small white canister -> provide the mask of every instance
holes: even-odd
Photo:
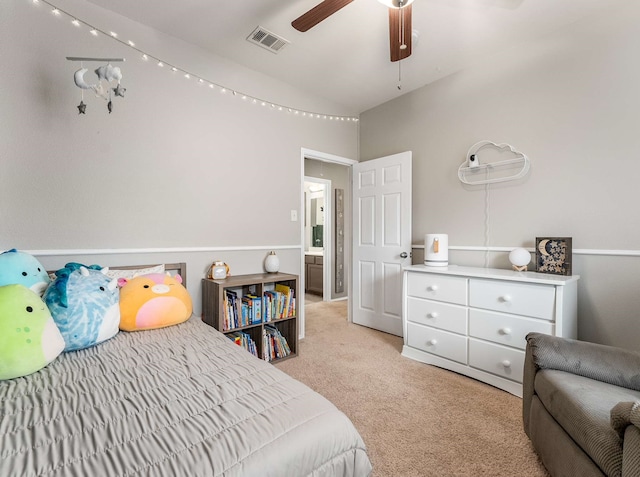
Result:
[[[424,264],[427,266],[440,267],[444,267],[448,266],[448,234],[425,234],[425,255]]]

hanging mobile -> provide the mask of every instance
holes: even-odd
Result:
[[[114,67],[110,62],[121,62],[126,60],[123,58],[101,58],[79,57],[66,57],[70,61],[77,61],[81,62],[81,68],[74,73],[74,84],[82,90],[80,104],[77,106],[78,114],[86,114],[86,109],[87,105],[84,102],[84,90],[89,89],[93,91],[95,95],[108,101],[107,106],[110,115],[113,109],[113,92],[117,96],[123,97],[126,90],[121,84],[122,74],[119,67]],[[99,67],[94,71],[98,78],[98,83],[94,84],[88,84],[84,79],[84,74],[88,71],[83,64],[84,61],[97,61],[102,62],[106,60],[107,64]],[[112,88],[110,84],[113,81],[117,81],[116,87]],[[108,96],[102,81],[106,80],[106,89],[108,89]]]
[[[126,88],[122,87],[120,83],[118,82],[117,86],[114,88],[112,88],[112,89],[116,96],[124,97],[124,93],[126,92]]]
[[[109,94],[109,99],[107,104],[107,108],[110,115],[112,111],[112,103],[111,96],[112,94],[110,89]]]
[[[81,101],[79,105],[77,106],[78,110],[78,114],[86,114],[86,109],[87,105],[83,102],[83,97],[84,95],[82,90],[81,95]]]
[[[86,114],[86,107],[87,105],[83,102],[84,96],[84,89],[86,88],[81,87],[81,101],[79,105],[77,106],[78,110],[78,114]],[[81,61],[81,68],[74,76],[74,80],[76,84],[77,86],[78,84],[78,76],[79,74],[81,79],[82,78],[83,72],[81,71],[85,68],[83,68],[83,64]]]

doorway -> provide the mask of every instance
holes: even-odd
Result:
[[[305,180],[311,178],[327,180],[331,186],[327,192],[325,204],[325,221],[323,228],[323,244],[326,248],[323,255],[323,286],[322,301],[346,300],[350,292],[349,267],[350,263],[350,203],[348,199],[351,195],[351,168],[357,161],[343,157],[302,148],[301,153],[301,179],[300,210],[305,212],[306,208]],[[343,190],[346,201],[343,217],[345,226],[341,253],[345,253],[340,276],[341,293],[335,293],[336,274],[335,231],[334,223],[335,219],[334,207],[335,203],[334,197],[337,189]],[[299,296],[302,300],[300,304],[300,338],[304,338],[304,310],[306,303],[304,289],[304,284],[306,279],[305,250],[306,230],[305,232],[305,217],[300,223],[300,249],[301,265],[300,288]],[[329,220],[328,213],[332,214]]]
[[[305,204],[303,218],[305,234],[304,243],[305,256],[304,267],[304,279],[305,301],[310,302],[324,301],[331,298],[330,279],[331,275],[332,239],[332,221],[331,180],[313,177],[304,176],[304,188]]]

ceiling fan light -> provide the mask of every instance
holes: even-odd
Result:
[[[391,8],[402,8],[407,6],[411,4],[415,0],[377,0],[381,3]]]

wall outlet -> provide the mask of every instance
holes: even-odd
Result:
[[[298,219],[298,217],[297,210],[293,209],[291,211],[291,220],[292,222],[296,222]]]

